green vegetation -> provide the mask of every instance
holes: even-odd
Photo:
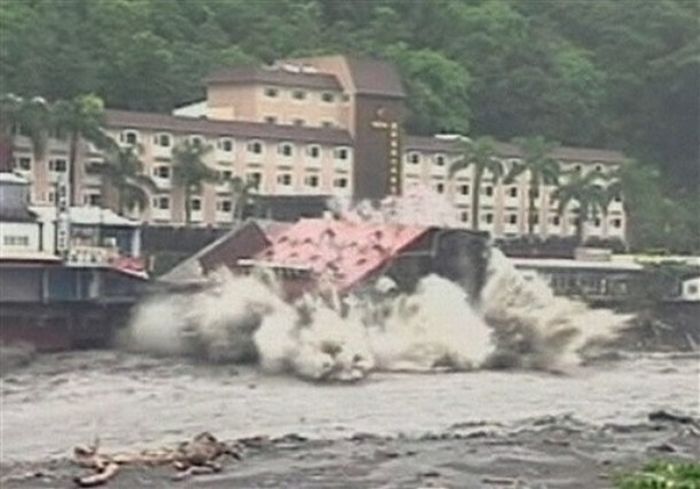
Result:
[[[135,149],[131,146],[121,147],[115,145],[107,151],[102,171],[105,177],[108,190],[116,193],[117,209],[120,214],[125,215],[135,207],[145,209],[148,205],[148,194],[145,189],[149,189],[153,192],[157,189],[150,177],[144,175],[142,163]]]
[[[696,463],[683,463],[659,461],[647,464],[643,469],[630,474],[626,474],[618,478],[615,485],[619,489],[700,489],[700,464]]]
[[[697,34],[700,5],[696,0],[556,0],[384,0],[362,1],[332,0],[5,0],[0,3],[0,30],[3,48],[0,52],[0,92],[14,93],[30,101],[39,94],[52,102],[94,92],[111,108],[164,111],[204,96],[199,80],[214,68],[239,64],[268,62],[281,57],[336,53],[366,54],[390,59],[400,68],[409,96],[409,131],[428,134],[439,131],[467,132],[474,136],[489,135],[501,140],[539,136],[562,144],[620,149],[638,164],[631,165],[623,192],[631,213],[632,245],[637,249],[662,248],[672,251],[700,251],[698,206],[699,196],[700,45]]]
[[[204,156],[212,150],[211,146],[203,144],[198,140],[188,140],[181,143],[173,149],[172,153],[173,171],[173,179],[175,184],[184,189],[185,205],[185,225],[191,224],[192,202],[192,196],[201,192],[202,184],[206,182],[216,182],[218,179],[218,174],[207,166],[203,160]]]

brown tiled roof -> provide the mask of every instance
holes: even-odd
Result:
[[[224,121],[190,117],[176,116],[168,114],[128,111],[109,109],[106,113],[106,127],[160,130],[177,133],[204,134],[237,137],[311,142],[342,145],[352,145],[352,139],[349,133],[345,130],[334,128],[317,128],[239,121]]]
[[[611,163],[612,164],[625,162],[626,158],[620,151],[601,149],[563,146],[559,146],[552,151],[551,156],[558,160],[577,162]],[[459,143],[454,140],[448,140],[434,137],[418,136],[406,136],[404,140],[404,149],[431,152],[459,153]],[[494,145],[495,152],[502,157],[522,157],[522,152],[518,146],[512,143],[496,142]]]
[[[342,91],[342,87],[334,75],[325,73],[299,73],[285,70],[279,67],[269,67],[243,66],[218,71],[213,73],[204,79],[205,84],[223,83],[240,84],[264,84],[282,86],[312,88],[324,90]]]

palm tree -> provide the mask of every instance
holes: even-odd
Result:
[[[584,174],[577,171],[569,173],[565,183],[561,184],[552,194],[552,201],[558,201],[558,213],[562,219],[566,208],[572,201],[578,204],[576,224],[576,236],[579,244],[583,243],[583,232],[585,223],[600,211],[605,212],[606,204],[606,199],[604,186],[601,183],[602,174],[595,171]]]
[[[147,176],[143,174],[143,165],[133,147],[115,147],[106,153],[105,162],[103,169],[104,180],[117,194],[117,209],[120,214],[125,215],[135,206],[144,209],[149,203],[147,188],[153,192],[157,190],[153,181]]]
[[[69,138],[69,160],[68,164],[69,182],[69,205],[76,205],[75,189],[77,182],[76,162],[79,143],[83,140],[90,142],[100,149],[108,150],[116,144],[102,129],[104,121],[104,105],[101,99],[94,95],[80,95],[71,100],[62,100],[55,103],[52,108],[52,123],[59,136]]]
[[[528,235],[533,236],[537,216],[536,201],[539,196],[539,190],[542,185],[552,185],[557,183],[560,171],[559,163],[549,155],[557,144],[547,141],[541,136],[527,138],[515,138],[514,143],[521,148],[523,155],[522,160],[514,165],[506,178],[505,183],[512,183],[516,177],[527,171],[529,175],[528,204]]]
[[[235,176],[228,179],[229,186],[231,191],[232,199],[232,203],[233,221],[235,222],[244,218],[246,206],[250,200],[253,192],[250,192],[258,189],[258,182],[247,180],[237,176]]]
[[[49,106],[43,98],[37,97],[26,99],[13,94],[9,93],[0,96],[0,171],[12,171],[14,156],[14,141],[15,133],[19,131],[28,137],[31,143],[35,159],[41,158],[44,154],[46,149],[47,135],[49,127]]]
[[[202,144],[199,140],[192,141],[187,140],[173,148],[173,161],[174,167],[173,176],[175,183],[183,188],[185,195],[185,225],[188,226],[191,222],[191,195],[200,191],[203,183],[208,182],[214,182],[218,180],[218,174],[204,163],[203,159],[206,154],[211,151],[211,146]]]
[[[472,192],[471,213],[472,230],[478,231],[479,227],[479,205],[481,185],[484,174],[488,172],[492,177],[495,184],[498,181],[503,177],[504,169],[502,162],[496,158],[494,150],[494,140],[489,137],[481,137],[474,140],[465,139],[461,141],[461,158],[452,164],[449,171],[451,177],[460,170],[474,166],[474,175]]]

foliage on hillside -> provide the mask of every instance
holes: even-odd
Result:
[[[688,463],[666,462],[660,461],[647,464],[644,468],[634,473],[623,475],[617,480],[616,487],[620,489],[663,489],[667,488],[688,489],[700,489],[700,464],[694,463]]]
[[[672,203],[657,212],[660,221],[683,221],[672,204],[683,201],[685,208],[696,209],[700,176],[699,142],[700,44],[697,31],[700,8],[695,0],[567,0],[383,0],[361,1],[331,0],[6,0],[0,3],[0,91],[30,96],[40,94],[52,100],[88,93],[98,93],[110,107],[165,111],[203,96],[200,79],[214,68],[238,64],[268,62],[281,57],[342,52],[378,56],[394,61],[401,71],[410,97],[412,132],[458,131],[504,139],[537,135],[565,144],[617,148],[635,159],[657,167]]]

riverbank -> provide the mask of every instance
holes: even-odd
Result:
[[[125,467],[107,486],[114,489],[186,487],[227,488],[299,487],[310,488],[398,488],[443,487],[447,488],[490,487],[609,488],[619,474],[636,469],[653,459],[691,461],[700,459],[700,425],[697,420],[660,416],[656,414],[641,423],[591,425],[569,416],[535,418],[522,422],[516,429],[507,429],[497,424],[473,423],[456,424],[443,432],[414,437],[383,437],[371,434],[359,434],[339,440],[312,440],[293,434],[274,439],[263,437],[240,439],[235,442],[242,450],[242,460],[222,459],[222,472],[195,476],[175,483],[177,472],[170,467]],[[3,467],[2,488],[9,489],[72,487],[74,476],[87,473],[64,458],[45,461],[18,463]]]

